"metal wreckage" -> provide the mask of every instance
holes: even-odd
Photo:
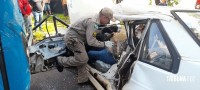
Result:
[[[122,21],[126,31],[126,37],[125,41],[116,43],[112,46],[111,51],[113,50],[113,56],[115,57],[116,63],[110,66],[105,63],[101,63],[96,61],[96,66],[89,64],[87,65],[88,75],[89,79],[95,87],[99,90],[122,90],[120,89],[127,90],[143,90],[147,87],[151,88],[154,90],[159,90],[163,88],[163,85],[168,86],[165,90],[171,89],[172,90],[176,90],[176,88],[183,90],[187,90],[188,88],[192,88],[195,90],[199,85],[198,81],[194,78],[199,75],[199,71],[194,71],[187,68],[199,68],[199,55],[200,51],[199,32],[198,30],[199,24],[194,24],[199,22],[199,18],[197,18],[196,15],[199,17],[199,10],[178,10],[175,8],[170,8],[162,7],[162,9],[156,10],[157,7],[149,7],[150,10],[145,13],[129,16],[131,15],[115,15],[116,19]],[[30,51],[30,64],[32,73],[38,73],[36,72],[46,71],[54,67],[55,57],[61,55],[69,56],[73,54],[66,47],[63,40],[63,35],[58,33],[55,27],[56,32],[56,36],[51,36],[29,47]],[[117,25],[110,25],[106,26],[100,26],[101,33],[96,34],[98,40],[105,41],[112,41],[110,33],[115,32],[121,30]],[[178,80],[182,80],[184,77],[184,84],[180,82],[178,83],[170,83]],[[53,16],[54,18],[62,23],[66,24],[65,23]],[[183,43],[187,46],[191,48],[184,48]],[[187,39],[190,43],[185,43],[184,40]],[[184,18],[191,18],[191,22]],[[194,77],[186,77],[189,75]],[[152,12],[153,9],[156,12]],[[158,11],[163,13],[157,13]],[[67,28],[69,26],[66,23]],[[176,33],[182,33],[177,35]],[[183,77],[181,75],[187,75]],[[160,84],[161,81],[163,84]]]
[[[200,46],[199,22],[200,12],[199,10],[195,10],[176,8],[169,7],[139,6],[130,4],[133,7],[126,7],[129,0],[122,0],[125,2],[117,5],[121,9],[117,11],[124,11],[115,14],[115,18],[122,23],[116,25],[100,26],[101,33],[96,34],[98,40],[115,42],[113,46],[109,48],[115,58],[116,63],[112,65],[109,65],[98,60],[94,64],[88,63],[87,68],[89,75],[88,74],[89,79],[95,87],[99,90],[162,90],[160,89],[169,90],[189,90],[187,89],[197,90],[199,88],[199,81],[197,78],[200,72],[197,70],[192,70],[196,68],[200,68],[199,60]],[[63,22],[55,16],[53,16],[55,31],[56,29],[56,35],[48,37],[41,41],[33,45],[29,44],[30,56],[30,64],[31,72],[34,73],[50,70],[50,69],[54,68],[55,57],[61,55],[69,56],[73,54],[66,47],[63,40],[63,35],[58,33],[56,25],[56,21],[58,21],[69,27],[66,23]],[[124,40],[116,42],[112,37],[110,33],[124,30],[126,35]],[[75,8],[74,6],[68,8]],[[121,25],[122,28],[117,27]],[[80,7],[79,5],[76,6]]]

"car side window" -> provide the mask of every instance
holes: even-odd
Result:
[[[159,29],[158,25],[154,22],[153,22],[150,27],[147,35],[145,38],[144,45],[143,43],[144,48],[143,46],[143,51],[142,60],[151,64],[158,67],[169,70],[171,68],[172,64],[172,60],[171,56],[169,52],[169,50],[166,45],[166,43]]]

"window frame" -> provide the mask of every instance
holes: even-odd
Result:
[[[135,40],[134,41],[133,37],[136,37],[134,33],[135,33],[135,29],[132,28],[135,28],[135,25],[142,24],[146,24],[147,26],[147,24],[149,20],[150,19],[141,19],[139,20],[132,20],[125,22],[124,21],[125,28],[127,31],[126,32],[127,38],[127,42],[131,49],[134,49],[132,50],[136,49],[137,45],[134,44]]]
[[[150,19],[150,25],[148,26],[147,33],[146,33],[143,41],[141,47],[139,55],[139,61],[149,64],[156,67],[164,70],[175,74],[178,73],[180,63],[180,59],[181,59],[179,54],[177,50],[171,41],[160,21],[161,20],[156,19],[152,19],[151,21]],[[147,42],[149,40],[150,28],[152,24],[152,23],[156,23],[160,31],[161,36],[162,35],[166,45],[171,56],[172,61],[170,69],[167,69],[162,67],[158,65],[156,65],[147,61],[142,59],[144,50],[144,46],[145,42]]]
[[[178,19],[178,21],[182,26],[183,24],[183,26],[186,30],[196,43],[200,46],[200,41],[194,34],[191,30],[185,23],[177,14],[176,12],[200,12],[199,10],[172,10],[170,11],[173,16],[174,16],[177,21]]]

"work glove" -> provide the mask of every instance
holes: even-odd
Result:
[[[110,41],[105,41],[104,44],[105,42],[105,47],[111,48],[114,44],[114,42]]]
[[[112,41],[107,41],[103,42],[105,43],[105,48],[112,54],[113,54],[113,50],[114,42]]]

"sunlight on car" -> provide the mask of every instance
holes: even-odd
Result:
[[[200,40],[200,12],[177,12],[177,13],[179,16],[186,24],[191,30],[198,39]]]

